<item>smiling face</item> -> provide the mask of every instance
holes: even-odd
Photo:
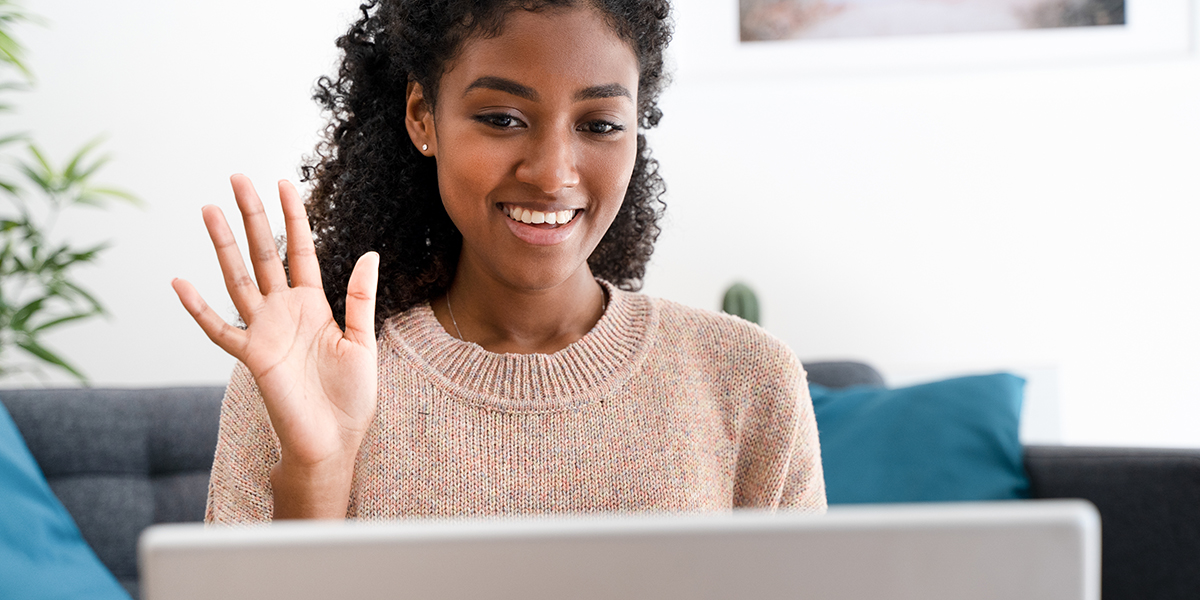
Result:
[[[408,101],[408,129],[417,147],[436,158],[440,193],[446,210],[464,238],[458,274],[484,275],[513,288],[544,291],[575,277],[590,277],[586,261],[615,217],[623,201],[636,158],[638,62],[633,51],[592,7],[586,6],[530,12],[517,9],[507,16],[499,36],[468,38],[439,82],[434,114],[428,111],[419,86],[412,86]]]

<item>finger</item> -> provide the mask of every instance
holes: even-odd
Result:
[[[259,289],[264,295],[272,290],[286,288],[287,280],[263,205],[252,184],[246,176],[238,174],[231,177],[231,182],[239,209],[242,215],[247,237],[249,254]]]
[[[287,238],[288,270],[292,286],[298,287],[302,286],[322,288],[321,274],[315,251],[311,230],[304,206],[297,191],[289,181],[279,181],[279,191],[284,215]]]
[[[172,282],[172,286],[184,307],[188,311],[210,340],[229,354],[241,360],[242,351],[246,343],[246,332],[228,324],[210,307],[204,301],[194,286],[185,280],[176,278]]]
[[[209,205],[202,208],[203,219],[215,249],[227,290],[240,315],[248,321],[262,301],[262,296],[254,280],[247,271],[233,234],[221,210],[215,206]]]
[[[379,255],[375,252],[368,252],[359,258],[348,281],[345,321],[346,325],[345,338],[354,343],[370,347],[375,346],[375,306],[378,277]]]

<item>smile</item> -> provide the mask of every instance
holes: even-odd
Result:
[[[581,209],[566,209],[558,211],[537,211],[509,204],[498,205],[508,218],[504,221],[514,236],[525,243],[535,246],[553,246],[565,242],[573,236],[583,220],[579,216],[585,211]]]
[[[505,204],[503,207],[504,212],[511,220],[527,224],[535,224],[560,225],[568,223],[573,220],[578,211],[573,209],[545,212],[532,210]]]

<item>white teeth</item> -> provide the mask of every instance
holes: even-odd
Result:
[[[505,211],[508,216],[514,220],[529,224],[565,224],[569,222],[574,218],[577,211],[570,209],[552,212],[533,211],[519,207],[505,207]]]

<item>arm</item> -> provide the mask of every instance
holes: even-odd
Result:
[[[806,380],[802,369],[799,381],[799,392],[796,397],[796,409],[795,433],[791,455],[779,502],[780,508],[814,512],[824,512],[827,508],[826,494],[816,420]]]
[[[210,480],[205,521],[210,524],[243,524],[271,521],[275,505],[270,479],[271,468],[279,461],[279,442],[272,427],[260,394],[248,369],[238,362],[232,375],[222,403],[218,439]]]
[[[740,445],[738,467],[738,479],[735,489],[735,506],[824,512],[827,505],[816,423],[804,371],[792,352],[781,342],[772,338],[771,343],[757,353],[763,358],[749,365],[751,371],[740,375],[746,381],[751,382],[739,420]]]

